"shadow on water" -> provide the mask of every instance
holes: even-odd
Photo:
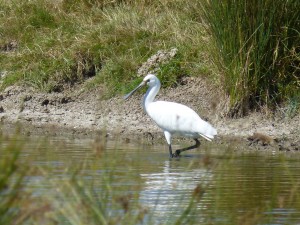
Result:
[[[154,145],[137,145],[128,143],[96,141],[87,139],[75,140],[60,138],[27,138],[20,137],[2,139],[0,151],[2,156],[10,155],[6,146],[13,142],[22,143],[19,159],[19,164],[27,168],[23,180],[22,192],[25,196],[15,203],[19,213],[14,222],[34,224],[44,221],[49,224],[161,224],[300,224],[299,186],[300,182],[300,170],[299,157],[295,155],[275,154],[256,152],[242,152],[236,153],[221,146],[204,145],[199,149],[184,153],[177,159],[169,159],[166,146]],[[0,192],[0,198],[4,193]]]

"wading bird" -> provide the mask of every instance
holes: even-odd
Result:
[[[189,149],[197,148],[200,144],[197,138],[201,136],[207,140],[211,141],[217,133],[216,129],[206,121],[202,120],[196,112],[190,108],[184,105],[178,103],[165,101],[154,101],[155,97],[160,90],[161,84],[159,80],[156,76],[152,74],[148,74],[138,86],[124,97],[125,100],[129,98],[132,94],[145,85],[148,85],[149,87],[143,99],[143,107],[146,112],[152,119],[163,131],[167,142],[169,147],[169,153],[171,158],[179,156],[182,151],[191,150]],[[174,154],[172,152],[171,139],[172,135],[176,135],[193,138],[196,142],[196,144],[192,146],[185,148],[176,150]]]

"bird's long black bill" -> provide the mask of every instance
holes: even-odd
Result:
[[[124,100],[126,100],[138,90],[145,85],[143,84],[145,83],[141,83],[141,84],[136,87],[136,88],[126,95],[124,96]]]

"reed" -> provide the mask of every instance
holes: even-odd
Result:
[[[22,146],[15,142],[10,142],[7,146],[0,146],[0,151],[1,155],[0,160],[0,211],[0,224],[11,224],[19,214],[19,207],[18,203],[20,199],[21,193],[20,194],[21,183],[25,175],[25,174],[18,164],[18,159]],[[2,145],[3,138],[4,137],[0,136],[0,142]]]
[[[258,108],[263,105],[273,107],[282,103],[286,103],[290,99],[299,99],[300,75],[299,63],[300,61],[300,32],[299,28],[300,14],[299,15],[300,2],[296,0],[289,1],[285,0],[275,1],[270,0],[264,1],[257,0],[251,1],[234,0],[236,1],[227,0],[222,2],[215,0],[202,1],[204,16],[215,43],[215,57],[219,66],[223,72],[223,81],[226,90],[231,99],[231,115],[243,115],[251,109]]]

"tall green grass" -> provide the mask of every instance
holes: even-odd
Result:
[[[178,55],[169,63],[161,65],[158,72],[164,86],[176,85],[181,76],[204,76],[225,90],[231,99],[231,115],[242,115],[263,105],[273,107],[287,102],[290,111],[299,112],[299,65],[300,57],[299,0],[259,1],[261,0],[247,1],[236,0],[232,1],[203,0],[199,1],[143,0],[134,1],[130,0],[109,1],[105,0],[61,1],[39,0],[1,0],[0,5],[0,71],[2,88],[19,82],[31,85],[40,90],[51,92],[55,91],[59,92],[78,83],[88,83],[87,87],[104,86],[104,96],[110,97],[116,94],[128,92],[130,85],[136,84],[141,79],[136,76],[139,67],[151,56],[162,50],[178,49]]]
[[[258,0],[248,1],[238,0],[230,1],[207,0],[202,2],[206,21],[215,43],[215,56],[219,65],[223,72],[223,81],[226,90],[231,99],[231,115],[242,115],[246,113],[251,109],[264,105],[272,107],[289,100],[299,98],[300,92],[300,15],[299,11],[300,5],[300,1],[296,0],[281,0],[277,1],[269,0],[264,1]]]

